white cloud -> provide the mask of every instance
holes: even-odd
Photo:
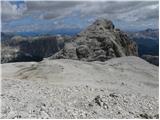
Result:
[[[6,1],[2,3],[2,18],[5,19],[12,19],[20,17],[26,15],[30,15],[35,17],[36,13],[40,19],[47,19],[62,18],[71,14],[75,11],[80,11],[81,18],[82,17],[89,16],[104,17],[108,17],[108,18],[113,20],[118,19],[129,21],[136,21],[143,16],[146,18],[150,17],[151,15],[158,18],[158,14],[157,11],[159,7],[158,1],[140,2],[142,1],[134,2],[135,1],[127,2],[110,2],[104,1],[99,2],[97,1],[91,2],[83,1],[84,2],[67,1],[26,1],[25,4],[19,4],[22,6],[18,7],[14,4],[9,3],[11,2]]]
[[[79,6],[80,11],[83,16],[93,15],[97,17],[105,17],[109,19],[116,20],[122,20],[128,22],[134,22],[143,20],[143,21],[145,20],[140,18],[148,18],[148,21],[152,15],[153,18],[153,15],[155,19],[158,19],[158,6],[159,8],[158,2],[135,2],[131,1],[133,2],[95,2],[89,3]]]
[[[77,1],[79,2],[71,1],[26,1],[18,7],[17,6],[16,4],[11,4],[11,3],[7,1],[3,1],[2,4],[2,22],[6,23],[4,22],[7,20],[11,20],[20,18],[26,16],[31,16],[37,19],[44,20],[56,20],[56,22],[53,21],[52,25],[48,25],[40,26],[37,25],[30,27],[34,29],[41,27],[45,28],[49,27],[53,25],[53,28],[60,27],[58,28],[65,27],[69,27],[66,25],[61,25],[58,20],[62,19],[76,12],[77,10],[77,14],[79,18],[83,20],[84,18],[88,17],[88,21],[87,19],[86,22],[90,23],[94,21],[97,18],[101,17],[109,19],[115,21],[123,21],[123,23],[128,23],[125,25],[129,24],[133,26],[144,25],[142,26],[150,27],[149,25],[155,26],[158,25],[159,9],[158,11],[159,7],[158,1],[138,1],[134,2],[134,1],[117,2],[101,1],[102,2],[94,1],[91,2],[87,1]],[[29,26],[26,26],[27,30],[29,29]],[[16,28],[20,30],[20,27]]]
[[[27,9],[26,5],[24,4],[20,4],[18,7],[16,4],[12,4],[8,1],[1,1],[1,9],[2,21],[5,20],[6,21],[7,20],[21,18],[19,17],[23,16],[23,14]]]

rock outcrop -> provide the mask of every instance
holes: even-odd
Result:
[[[65,44],[64,48],[50,58],[51,59],[58,59],[62,58],[69,59],[74,59],[88,61],[105,61],[111,58],[118,57],[127,56],[138,55],[137,51],[137,47],[135,43],[129,39],[127,35],[123,32],[118,29],[116,29],[111,21],[104,19],[101,19],[97,20],[85,30],[78,34],[72,42],[68,43]]]
[[[1,59],[1,63],[11,62],[34,61],[41,61],[43,58],[48,57],[59,51],[61,49],[62,49],[64,45],[64,41],[68,42],[67,41],[69,38],[70,40],[70,37],[54,36],[47,36],[31,37],[27,37],[15,36],[8,40],[2,41],[2,47],[1,52],[2,54]]]

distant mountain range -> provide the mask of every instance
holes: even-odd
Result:
[[[150,55],[159,56],[159,30],[157,29],[147,29],[143,31],[133,32],[128,32],[128,36],[137,43],[138,47],[138,51],[140,58],[143,55],[147,55],[145,54]]]
[[[14,35],[15,37],[15,34],[7,32],[1,32],[1,41],[8,40],[10,40]]]
[[[141,58],[145,58],[147,57],[142,57],[146,55],[153,56],[153,58],[155,58],[154,56],[159,56],[159,30],[157,29],[146,29],[146,30],[134,32],[127,32],[127,34],[131,39],[137,43],[138,49],[138,53]],[[49,35],[50,36],[57,35],[57,34],[64,35],[75,36],[78,32],[79,34],[81,30],[73,30],[62,29],[64,30],[52,31],[48,31],[42,32],[44,31],[38,32],[26,32],[10,33],[6,33],[2,32],[1,35],[2,44],[5,40],[9,41],[13,38],[17,36],[29,37],[38,36],[40,38],[45,38],[42,36],[46,36],[48,40]],[[8,43],[7,41],[6,43]]]
[[[12,32],[2,32],[1,35],[2,40],[4,40],[5,38],[5,40],[10,38],[16,35],[17,37],[17,35],[20,36],[26,37],[30,36],[31,37],[38,36],[42,36],[55,35],[59,34],[60,35],[67,35],[71,36],[75,35],[81,31],[81,29],[55,29],[57,30],[47,31],[32,31],[18,32],[10,33]]]
[[[3,39],[5,36],[7,39],[2,41],[2,53],[1,62],[3,63],[10,62],[31,61],[40,61],[44,58],[50,57],[52,59],[61,59],[59,58],[68,59],[73,59],[89,61],[105,61],[112,58],[125,56],[129,56],[138,55],[137,48],[135,42],[131,41],[127,35],[125,33],[118,29],[116,29],[111,21],[104,19],[99,19],[78,34],[74,36],[68,36],[56,35],[58,36],[53,35],[39,36],[34,37],[28,36],[29,37],[19,36],[15,35],[15,36],[8,39],[4,32],[2,35]]]

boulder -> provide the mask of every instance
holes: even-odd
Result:
[[[81,45],[76,48],[76,53],[79,59],[83,58],[87,58],[89,54],[89,50],[88,46],[84,45]]]

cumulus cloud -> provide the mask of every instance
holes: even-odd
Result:
[[[158,6],[158,1],[146,1],[148,2],[142,1],[144,2],[139,1],[133,2],[135,1],[121,2],[109,2],[105,1],[97,2],[99,1],[89,2],[85,2],[65,1],[59,1],[61,2],[55,1],[29,1],[25,3],[28,9],[28,11],[27,12],[31,14],[36,11],[39,12],[40,10],[43,15],[44,19],[50,19],[58,17],[66,16],[70,14],[75,10],[80,11],[82,16],[94,15],[98,17],[101,16],[111,16],[111,18],[116,19],[124,19],[128,20],[128,17],[133,17],[133,15],[135,19],[141,18],[141,16],[144,16],[146,18],[151,15],[153,16],[153,13],[155,16],[153,17],[158,17],[158,12],[157,12],[159,5]],[[121,16],[125,16],[126,17],[121,17]],[[134,19],[130,19],[130,20],[134,20]]]
[[[25,4],[21,4],[18,6],[15,4],[10,3],[12,2],[6,1],[1,1],[1,15],[2,21],[5,20],[3,21],[15,19],[22,17],[25,10],[26,11],[27,10],[27,6]]]
[[[94,15],[98,17],[105,17],[114,20],[121,20],[129,22],[130,21],[132,22],[137,21],[141,21],[145,19],[158,19],[158,6],[159,8],[158,2],[154,1],[154,2],[135,2],[131,1],[133,2],[95,2],[89,3],[79,6],[80,11],[83,16],[90,15]]]
[[[158,1],[146,1],[148,2],[142,1],[135,1],[137,2],[131,1],[119,2],[115,2],[99,1],[101,2],[95,1],[90,2],[84,1],[83,2],[69,1],[26,1],[25,4],[20,4],[20,8],[19,6],[18,8],[16,4],[11,4],[11,3],[7,1],[3,1],[2,4],[2,17],[6,18],[10,17],[11,19],[20,16],[28,14],[29,15],[35,15],[35,13],[39,14],[42,18],[47,19],[51,19],[68,15],[75,11],[80,11],[82,17],[83,16],[94,15],[98,17],[100,16],[109,17],[117,19],[124,19],[129,20],[129,16],[130,17],[134,17],[136,20],[141,18],[158,17],[158,10],[159,4],[158,6]],[[130,20],[134,20],[135,19],[130,19]]]
[[[62,17],[69,15],[75,11],[80,11],[82,17],[88,16],[90,15],[98,17],[108,17],[112,19],[122,19],[128,21],[135,21],[143,19],[143,20],[148,18],[157,19],[158,17],[158,10],[159,4],[158,6],[158,1],[146,1],[148,2],[142,1],[135,1],[137,2],[131,1],[119,2],[115,2],[99,1],[101,2],[95,1],[89,2],[85,1],[81,2],[71,1],[27,1],[19,7],[18,7],[14,4],[9,3],[11,2],[6,1],[2,3],[2,18],[6,19],[7,17],[13,19],[11,18],[16,18],[23,15],[30,15],[35,16],[35,14],[39,15],[39,18],[47,19],[51,19],[55,18]]]
[[[39,2],[35,1],[26,1],[26,5],[28,9],[25,13],[26,16],[26,14],[31,15],[33,15],[33,13],[38,13],[40,12],[44,19],[48,19],[61,18],[65,16],[69,15],[76,9],[74,9],[76,5],[82,4],[80,3],[82,2],[66,1],[37,1]]]
[[[53,23],[57,20],[63,20],[64,18],[69,16],[74,17],[78,17],[78,18],[83,20],[83,22],[85,18],[89,18],[85,22],[89,23],[93,22],[95,19],[100,17],[107,18],[115,22],[119,21],[125,23],[132,25],[143,25],[143,27],[147,27],[148,24],[153,25],[148,27],[158,26],[159,12],[159,6],[158,1],[122,1],[124,2],[116,1],[81,1],[26,1],[18,6],[7,1],[3,2],[2,2],[2,19],[3,21],[17,19],[28,16],[30,16],[36,19],[38,19],[46,21],[54,20]],[[67,25],[60,25],[65,27]],[[55,26],[60,24],[52,24],[55,25]],[[76,21],[72,21],[75,22],[76,24]],[[72,15],[75,14],[75,16]]]

